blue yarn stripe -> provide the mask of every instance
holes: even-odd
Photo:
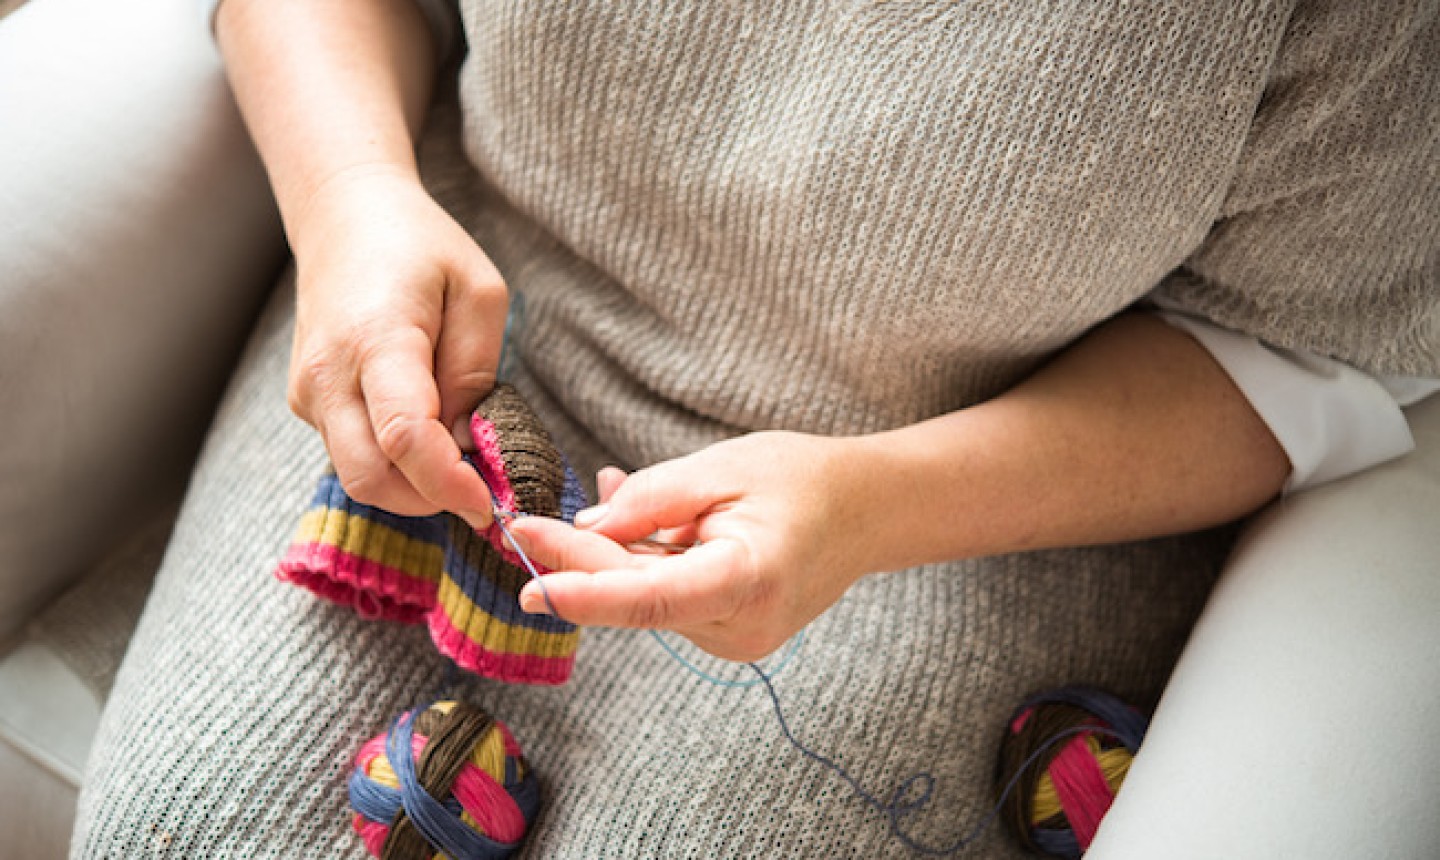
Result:
[[[444,514],[421,517],[410,517],[398,515],[356,501],[346,494],[337,476],[332,472],[324,475],[318,484],[310,507],[326,507],[346,512],[392,529],[414,539],[441,546],[447,543],[447,521]]]
[[[466,531],[451,539],[445,547],[444,562],[444,574],[479,608],[492,617],[517,627],[549,633],[569,633],[575,629],[574,625],[557,616],[527,613],[519,606],[518,595],[500,587],[497,582],[470,563],[468,557],[476,552],[487,554],[495,551],[484,537]]]
[[[564,481],[560,498],[561,518],[568,523],[572,523],[577,512],[588,506],[588,499],[584,488],[577,475],[566,458],[562,455]]]

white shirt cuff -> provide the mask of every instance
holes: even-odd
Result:
[[[1228,330],[1160,299],[1156,316],[1192,335],[1225,370],[1270,429],[1290,460],[1292,470],[1283,490],[1286,494],[1334,480],[1408,453],[1415,444],[1402,408],[1440,391],[1440,379],[1369,375],[1347,364],[1306,351],[1275,348],[1251,336]]]

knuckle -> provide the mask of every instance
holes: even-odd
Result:
[[[287,388],[286,399],[288,409],[296,416],[308,422],[312,420],[305,400],[296,384],[292,382]]]
[[[499,273],[492,267],[488,267],[479,273],[471,282],[469,290],[475,300],[489,306],[503,306],[508,305],[509,297],[509,290]]]
[[[425,419],[415,415],[404,413],[392,413],[381,418],[376,427],[376,441],[382,452],[394,462],[401,462],[409,459],[417,447]]]
[[[464,391],[489,391],[497,381],[497,376],[493,369],[466,369],[464,370],[454,370],[447,372],[444,383],[447,387]]]
[[[317,400],[323,400],[334,386],[335,373],[331,362],[323,356],[313,354],[299,358],[293,363],[288,377],[286,394],[287,404],[293,413],[308,421],[313,418],[314,406]]]
[[[368,364],[391,348],[391,336],[382,324],[367,323],[357,325],[349,329],[342,338],[340,348],[343,353],[354,357],[357,366]]]

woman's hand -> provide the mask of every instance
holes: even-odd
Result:
[[[534,560],[556,571],[543,579],[558,615],[577,624],[674,629],[717,657],[747,661],[766,656],[836,601],[858,578],[874,569],[866,538],[866,459],[857,452],[858,440],[769,432],[740,437],[630,475],[611,469],[599,474],[602,504],[577,516],[578,529],[544,518],[522,518],[511,529]],[[548,612],[545,593],[532,581],[521,594],[522,607],[531,612]],[[691,547],[678,554],[658,553],[644,540],[651,537]]]
[[[298,316],[289,383],[290,408],[321,433],[343,487],[356,500],[402,515],[427,515],[443,509],[459,514],[477,528],[490,523],[490,495],[476,471],[464,461],[452,429],[493,386],[504,330],[508,294],[499,273],[469,235],[432,200],[412,174],[377,166],[354,168],[324,182],[297,213]]]

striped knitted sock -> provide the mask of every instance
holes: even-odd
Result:
[[[400,517],[352,500],[332,473],[325,476],[276,575],[332,601],[350,606],[363,616],[412,623],[425,621],[438,650],[468,671],[507,682],[560,684],[569,678],[580,634],[575,626],[552,616],[532,616],[519,609],[518,593],[529,577],[497,525],[478,534],[459,518],[446,513],[428,517]],[[513,388],[501,384],[477,409],[470,424],[478,452],[472,458],[503,511],[571,519],[586,502],[583,488],[536,416]]]

